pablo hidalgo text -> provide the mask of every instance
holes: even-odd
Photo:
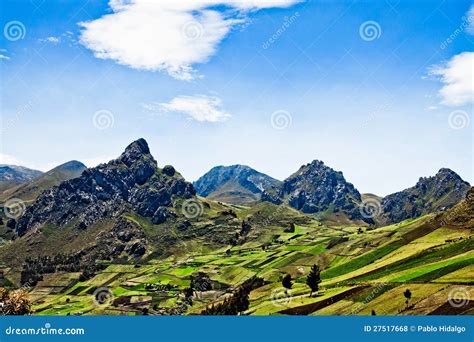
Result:
[[[450,325],[441,325],[437,326],[429,325],[420,325],[418,326],[417,327],[417,331],[420,332],[435,332],[456,333],[463,333],[467,330],[464,326]]]

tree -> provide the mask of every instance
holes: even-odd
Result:
[[[412,295],[411,291],[408,289],[407,288],[405,292],[404,290],[404,294],[403,292],[405,299],[406,297],[406,301],[405,303],[407,307],[410,299],[411,299]]]
[[[319,266],[315,264],[311,267],[311,269],[306,280],[306,284],[310,287],[311,291],[310,296],[311,297],[313,293],[319,289],[319,284],[321,283],[320,270]]]
[[[376,316],[376,314],[375,310],[372,310],[371,313],[372,316]]]
[[[284,286],[287,290],[291,288],[293,284],[292,282],[292,278],[290,274],[288,274],[283,277],[282,282],[283,288]]]

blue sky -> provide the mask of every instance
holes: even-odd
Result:
[[[419,177],[433,175],[442,167],[450,167],[468,181],[473,183],[472,138],[474,15],[471,1],[328,1],[267,0],[125,1],[22,1],[2,0],[0,16],[3,32],[0,49],[2,140],[1,160],[46,170],[71,159],[77,159],[91,166],[118,156],[128,143],[140,137],[146,138],[159,165],[172,164],[189,180],[194,180],[214,166],[240,163],[249,165],[276,178],[283,179],[313,159],[319,159],[339,171],[361,191],[384,195],[413,185]]]

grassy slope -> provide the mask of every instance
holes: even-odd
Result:
[[[111,264],[103,271],[85,282],[78,282],[78,273],[49,275],[32,291],[37,314],[141,314],[141,309],[148,308],[152,314],[157,312],[152,308],[175,308],[183,299],[181,292],[189,285],[191,275],[198,271],[207,272],[216,286],[216,290],[196,294],[192,305],[186,309],[188,314],[198,313],[206,306],[223,299],[231,289],[254,275],[264,278],[267,284],[251,292],[249,314],[263,315],[302,312],[315,315],[352,314],[370,314],[373,309],[378,314],[427,314],[446,305],[451,292],[461,287],[467,299],[474,300],[474,282],[472,278],[474,259],[473,231],[469,224],[452,225],[434,215],[375,229],[332,222],[321,223],[313,217],[306,216],[288,207],[278,207],[267,203],[252,207],[232,206],[209,201],[202,217],[195,222],[197,226],[219,221],[222,210],[233,209],[237,214],[237,220],[250,219],[252,226],[248,242],[232,247],[209,242],[209,238],[193,238],[176,244],[171,256],[149,254],[145,262],[138,267],[132,263]],[[309,297],[309,289],[304,282],[312,264],[318,264],[323,268],[321,289],[313,297]],[[96,289],[105,286],[111,290],[115,298],[123,304],[96,306],[91,295]],[[130,215],[129,219],[139,223],[153,244],[161,242],[163,230],[144,219]],[[43,238],[47,239],[48,252],[72,238],[67,228],[60,234],[51,234],[46,228]],[[281,279],[287,272],[295,279],[292,289],[287,292],[282,288]],[[0,260],[14,259],[14,251],[8,247],[0,249]],[[161,292],[146,288],[146,284],[169,284],[171,289]],[[15,248],[34,253],[31,246],[16,243]],[[408,288],[413,295],[407,306],[403,293]],[[89,243],[86,237],[76,236],[73,243]],[[296,224],[294,232],[284,232],[291,222]],[[455,309],[447,312],[458,313]]]

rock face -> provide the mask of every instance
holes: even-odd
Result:
[[[142,216],[151,218],[155,221],[162,222],[170,215],[164,209],[172,204],[172,197],[189,198],[196,194],[192,185],[184,180],[178,173],[168,167],[166,171],[159,169],[149,150],[147,143],[144,139],[139,139],[128,146],[119,158],[93,168],[85,170],[80,177],[66,181],[57,186],[43,192],[32,205],[28,207],[24,214],[17,223],[16,230],[18,235],[23,235],[30,229],[46,222],[59,226],[70,224],[83,229],[106,217],[114,217],[125,209],[130,209]],[[135,250],[140,251],[139,245]]]
[[[329,211],[341,211],[345,213],[352,219],[361,219],[359,207],[361,200],[361,195],[352,184],[347,182],[342,173],[334,170],[326,165],[321,161],[316,160],[308,164],[302,166],[299,170],[284,181],[279,196],[285,198],[292,207],[306,213],[313,213]]]
[[[263,192],[268,189],[280,186],[281,182],[269,176],[259,172],[245,165],[233,165],[231,166],[218,166],[213,168],[194,183],[197,193],[202,196],[215,200],[235,204],[248,204],[260,200]]]
[[[452,207],[464,199],[470,188],[469,183],[465,182],[460,176],[450,169],[442,168],[434,177],[421,177],[415,186],[402,191],[387,196],[383,199],[381,204],[382,208],[381,221],[385,223],[393,223],[421,216],[429,213],[443,211]]]

